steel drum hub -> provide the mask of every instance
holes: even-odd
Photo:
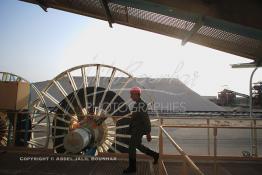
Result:
[[[91,140],[92,136],[93,137],[90,130],[85,128],[78,128],[80,129],[76,129],[73,131],[68,133],[64,138],[64,146],[67,152],[76,153],[81,152],[81,150],[90,144]]]

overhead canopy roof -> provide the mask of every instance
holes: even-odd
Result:
[[[110,26],[116,23],[141,29],[181,39],[183,44],[190,42],[198,44],[222,51],[251,59],[259,63],[262,59],[262,23],[261,16],[262,2],[259,0],[239,1],[235,0],[188,0],[184,1],[176,0],[60,0],[21,0],[39,5],[45,10],[48,8],[54,8],[82,15],[109,21]]]

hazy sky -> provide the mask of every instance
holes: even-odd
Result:
[[[201,95],[217,95],[217,92],[225,87],[243,93],[248,93],[249,83],[249,79],[252,69],[231,69],[230,64],[246,62],[250,62],[250,60],[194,44],[189,43],[181,47],[181,41],[176,39],[144,31],[115,24],[110,29],[107,22],[65,12],[51,9],[46,13],[38,6],[14,0],[0,0],[0,71],[12,72],[21,76],[32,82],[51,79],[66,69],[82,64],[97,63],[109,64],[124,69],[137,77],[159,77],[178,78],[193,90]],[[254,81],[261,81],[262,71],[260,67],[254,77]]]

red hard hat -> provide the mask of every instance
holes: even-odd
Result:
[[[133,87],[130,89],[130,93],[141,94],[142,91],[141,88],[137,87]]]

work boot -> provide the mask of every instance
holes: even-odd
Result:
[[[156,153],[153,158],[154,158],[154,160],[153,164],[157,164],[158,162],[159,157],[159,153]]]
[[[129,167],[123,171],[123,175],[124,174],[136,173],[136,169],[134,169]]]
[[[123,171],[123,174],[135,173],[136,171],[136,159],[130,159],[129,157],[129,167]]]

